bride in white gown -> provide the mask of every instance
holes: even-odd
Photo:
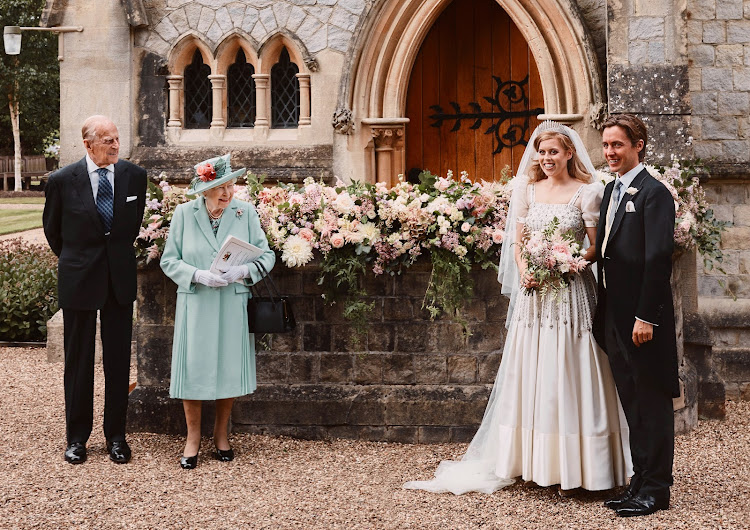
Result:
[[[500,266],[501,291],[510,298],[507,323],[508,332],[498,373],[481,425],[461,461],[441,461],[432,480],[407,482],[403,488],[460,494],[472,491],[490,493],[510,484],[518,477],[542,486],[558,485],[562,491],[575,489],[604,490],[625,484],[632,471],[627,426],[606,355],[595,342],[591,329],[596,300],[596,282],[591,266],[582,272],[558,296],[518,295],[520,287],[534,285],[518,269],[526,270],[518,249],[523,230],[542,230],[557,216],[562,231],[573,229],[579,243],[594,241],[603,191],[601,183],[593,182],[594,169],[578,135],[569,128],[553,122],[544,122],[532,134],[515,179]],[[586,253],[587,259],[594,259],[592,246]]]

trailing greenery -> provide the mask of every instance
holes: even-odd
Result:
[[[46,339],[46,322],[57,310],[57,258],[46,246],[29,244],[19,238],[0,242],[0,299],[4,301],[0,308],[0,340],[13,341],[42,341]]]
[[[431,319],[440,316],[443,312],[462,325],[464,334],[468,336],[467,322],[460,311],[473,295],[473,281],[471,275],[471,263],[456,258],[455,254],[445,249],[433,249],[430,254],[432,265],[432,270],[422,306],[429,312]]]
[[[362,252],[358,253],[353,247],[347,246],[339,252],[330,252],[323,257],[318,284],[325,287],[324,297],[327,303],[332,304],[339,302],[343,304],[342,314],[350,323],[355,333],[354,340],[359,341],[366,336],[368,328],[368,318],[374,307],[374,302],[367,303],[363,300],[368,294],[359,281],[364,278],[368,265],[367,254]]]

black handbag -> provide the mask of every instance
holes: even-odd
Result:
[[[275,284],[263,265],[258,262],[253,262],[263,275],[263,279],[258,284],[262,283],[265,287],[267,296],[260,295],[260,288],[251,287],[252,297],[248,299],[247,309],[249,329],[250,333],[265,334],[290,332],[297,326],[289,299],[280,295]]]

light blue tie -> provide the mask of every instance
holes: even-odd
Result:
[[[608,218],[607,220],[608,226],[612,227],[611,226],[620,201],[621,189],[623,185],[622,181],[617,177],[615,184],[613,192],[613,199],[612,204],[608,212]]]
[[[105,233],[109,233],[111,229],[113,217],[113,190],[108,178],[108,170],[105,168],[100,168],[96,170],[99,174],[99,180],[96,207],[105,229]]]

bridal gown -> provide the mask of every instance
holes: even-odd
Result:
[[[563,489],[605,490],[624,484],[632,472],[627,427],[607,357],[594,340],[591,329],[596,300],[596,281],[592,268],[587,268],[557,297],[519,294],[516,300],[499,370],[481,426],[461,461],[442,461],[431,480],[405,483],[404,488],[459,494],[471,491],[490,493],[512,483],[517,476],[542,486],[559,485]],[[557,216],[562,231],[573,229],[579,244],[583,242],[586,226],[597,226],[603,186],[596,183],[581,186],[567,204],[535,203],[533,183],[513,194],[519,224],[523,222],[528,230],[542,230]]]

